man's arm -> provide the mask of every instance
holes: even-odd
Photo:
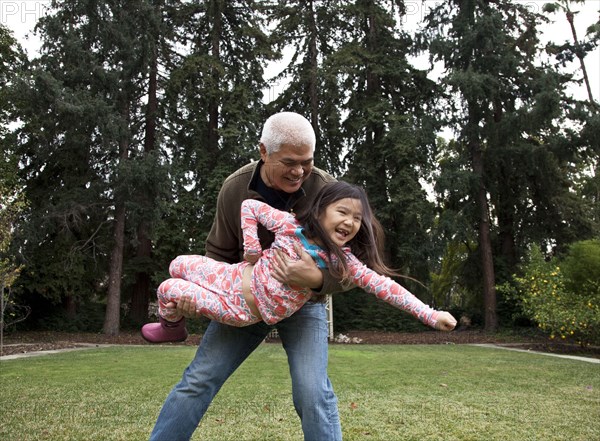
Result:
[[[230,263],[235,263],[239,262],[239,238],[241,233],[239,217],[239,210],[237,210],[238,216],[227,216],[223,214],[229,211],[228,207],[232,202],[229,197],[229,204],[227,204],[227,187],[224,185],[219,192],[217,200],[217,206],[212,226],[206,241],[206,251],[205,255],[215,260]]]
[[[272,276],[281,283],[283,283],[311,288],[317,294],[323,295],[338,292],[346,291],[352,288],[353,284],[342,285],[339,280],[333,277],[327,269],[319,269],[314,260],[298,243],[295,247],[300,259],[296,260],[292,260],[284,253],[280,250],[276,250],[274,259]]]

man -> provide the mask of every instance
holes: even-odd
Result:
[[[283,112],[271,116],[265,123],[259,145],[260,161],[244,166],[226,179],[219,193],[215,218],[206,243],[206,255],[216,260],[232,263],[241,261],[243,253],[240,213],[241,202],[248,198],[259,199],[278,209],[295,212],[306,206],[324,184],[334,180],[330,175],[314,167],[315,133],[309,122],[297,113]],[[293,403],[302,423],[305,441],[342,440],[336,397],[327,374],[328,352],[327,314],[321,295],[342,290],[338,282],[325,270],[320,270],[308,254],[304,252],[301,260],[292,263],[280,255],[274,276],[282,282],[309,287],[321,294],[290,317],[278,323],[276,327],[287,354],[291,374]],[[165,401],[151,436],[150,441],[188,440],[224,382],[266,337],[272,328],[263,323],[240,328],[224,325],[213,321],[206,330],[195,357],[185,371],[181,380],[173,389]],[[272,233],[260,225],[259,236],[263,248],[269,247],[273,239]],[[184,301],[176,306],[186,316],[195,316],[195,305]]]

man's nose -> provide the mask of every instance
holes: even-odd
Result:
[[[304,170],[301,164],[297,164],[290,167],[290,171],[296,175],[302,176],[304,174]]]

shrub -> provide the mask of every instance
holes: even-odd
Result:
[[[590,291],[597,290],[597,286],[600,281],[600,240],[588,240],[574,243],[569,247],[568,253],[561,263],[561,269],[565,276],[566,288],[572,291]]]
[[[550,338],[573,339],[583,345],[600,342],[600,284],[598,280],[589,280],[584,284],[578,285],[565,276],[557,259],[545,260],[540,248],[535,248],[530,252],[528,261],[522,268],[522,275],[513,277],[516,287],[513,291],[519,302],[524,315],[536,323],[541,329],[549,334]],[[510,290],[506,285],[500,288],[505,292]]]

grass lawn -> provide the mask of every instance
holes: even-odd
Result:
[[[337,394],[345,441],[360,440],[442,440],[521,441],[530,440],[585,441],[600,440],[600,365],[540,355],[460,345],[335,345],[330,347],[330,376]],[[45,440],[147,440],[163,401],[196,351],[190,347],[124,347],[90,350],[0,362],[0,439],[8,441]],[[291,400],[291,389],[285,353],[279,344],[263,344],[224,386],[192,438],[217,441],[302,440],[302,434]]]

